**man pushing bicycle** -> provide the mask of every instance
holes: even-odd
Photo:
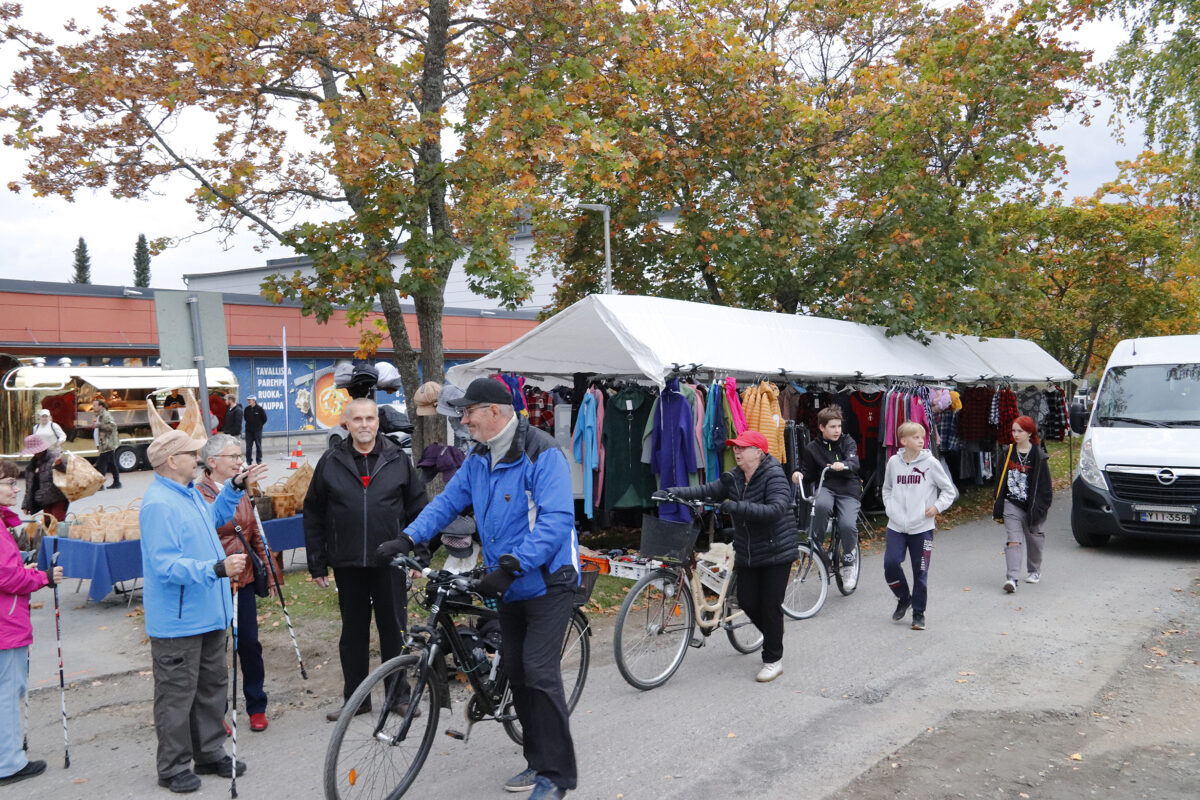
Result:
[[[516,711],[524,733],[524,753],[528,768],[511,778],[503,787],[510,792],[533,790],[529,800],[558,800],[577,785],[577,768],[558,660],[580,575],[570,474],[566,458],[549,435],[529,425],[528,420],[515,414],[510,391],[496,379],[482,378],[472,382],[462,397],[449,403],[463,410],[462,419],[477,445],[442,492],[405,529],[397,540],[380,545],[377,556],[386,560],[411,551],[415,544],[429,541],[467,507],[472,505],[488,572],[479,584],[480,593],[497,598],[502,637],[501,658],[508,669]]]

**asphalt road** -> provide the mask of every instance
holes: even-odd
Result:
[[[963,713],[1080,713],[1151,634],[1184,621],[1200,628],[1195,588],[1200,546],[1117,545],[1100,551],[1078,548],[1068,532],[1069,495],[1059,495],[1049,516],[1043,581],[1004,595],[1003,529],[986,520],[939,534],[933,555],[927,631],[917,632],[889,618],[895,604],[883,579],[880,550],[865,555],[860,589],[847,599],[832,591],[824,609],[812,620],[787,622],[784,675],[771,684],[755,684],[758,656],[739,656],[721,635],[699,650],[692,650],[668,685],[644,694],[624,683],[612,662],[610,621],[598,623],[587,687],[572,719],[580,772],[579,798],[820,798],[838,791],[898,749]],[[51,761],[47,776],[0,791],[6,797],[107,798],[167,796],[155,785],[147,651],[121,601],[83,605],[82,595],[64,594],[65,656],[76,685],[68,692],[72,767],[64,771],[51,596],[43,591],[36,621],[30,735],[33,755]],[[267,677],[275,715],[268,733],[239,735],[239,755],[250,767],[238,784],[239,796],[320,797],[323,751],[332,727],[322,715],[338,698],[308,695],[296,675]],[[440,736],[409,798],[507,797],[500,784],[524,766],[519,752],[496,723],[480,723],[467,744]],[[200,797],[225,796],[229,782],[206,778]],[[452,727],[444,714],[439,728]]]

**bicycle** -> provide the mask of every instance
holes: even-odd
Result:
[[[483,599],[475,589],[483,569],[461,574],[425,568],[414,558],[401,555],[391,562],[394,568],[417,570],[426,578],[425,603],[430,613],[426,624],[413,626],[406,639],[406,652],[382,664],[368,676],[347,701],[329,742],[324,767],[324,787],[326,800],[349,800],[353,798],[401,798],[416,779],[432,747],[441,709],[451,710],[451,693],[467,690],[449,682],[446,655],[451,655],[471,690],[465,706],[466,731],[446,730],[448,736],[466,742],[474,723],[488,719],[500,722],[513,742],[523,744],[523,733],[515,711],[511,687],[497,648],[468,647],[455,623],[454,615],[468,615],[483,620],[499,619],[496,608],[474,602]],[[590,661],[590,624],[579,607],[587,601],[596,574],[585,570],[564,638],[561,660],[568,714],[574,710],[585,685]]]
[[[851,567],[842,567],[843,547],[840,536],[834,531],[835,515],[829,517],[824,531],[819,533],[813,530],[815,515],[810,511],[799,550],[799,557],[793,564],[783,603],[783,610],[791,619],[808,619],[818,613],[827,597],[830,578],[835,578],[840,592],[847,597],[854,592],[858,582],[861,558],[857,558]],[[804,491],[803,480],[798,487],[799,498],[794,507],[798,517],[801,502],[812,504],[821,491],[830,467],[822,469],[816,489],[811,496]],[[848,589],[844,569],[850,569],[853,580]],[[859,549],[858,535],[856,531],[855,550]],[[829,542],[828,549],[824,545],[825,540]]]
[[[668,493],[662,501],[686,504],[694,515],[692,523],[673,522],[648,516],[643,519],[641,554],[661,563],[637,581],[627,595],[617,616],[614,643],[616,662],[622,677],[639,690],[649,690],[664,684],[680,666],[689,646],[700,647],[717,628],[724,629],[731,644],[739,653],[750,654],[762,648],[763,636],[736,603],[736,572],[728,561],[724,566],[724,574],[718,573],[723,564],[712,561],[701,563],[693,549],[702,527],[708,534],[710,551],[713,543],[716,505],[711,501],[692,501]],[[702,569],[715,580],[714,599],[708,601],[701,578]],[[703,638],[695,639],[697,623]]]

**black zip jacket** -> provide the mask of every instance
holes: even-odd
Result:
[[[773,456],[765,455],[748,483],[741,469],[737,467],[728,472],[733,478],[733,485],[729,489],[719,480],[699,486],[675,488],[669,491],[687,499],[730,500],[730,511],[734,524],[735,567],[761,567],[794,562],[798,555],[799,535],[792,509],[792,490],[782,466]]]
[[[261,432],[267,420],[267,414],[261,407],[256,404],[255,406],[248,406],[244,409],[243,414],[245,432],[248,434]]]
[[[367,459],[370,469],[368,486],[364,486],[352,440],[348,437],[322,455],[317,464],[305,498],[303,520],[309,571],[315,577],[326,577],[330,567],[376,567],[375,550],[384,542],[395,539],[427,503],[424,485],[409,457],[398,445],[385,436],[378,435],[375,449]]]
[[[840,472],[831,471],[827,474],[824,486],[836,494],[847,495],[857,498],[861,496],[862,486],[858,472],[860,467],[855,440],[848,434],[843,432],[836,442],[831,442],[819,435],[804,449],[801,459],[801,471],[810,493],[814,489],[824,468],[835,462],[840,461],[848,468]]]
[[[1038,529],[1047,517],[1053,498],[1053,489],[1047,455],[1040,444],[1031,448],[1029,455],[1028,488],[1029,507],[1028,514],[1031,527]],[[1004,503],[1008,496],[1007,477],[1008,465],[1016,460],[1017,452],[1015,446],[1011,450],[1010,461],[1003,466],[1002,481],[994,503],[993,516],[995,520],[1002,521],[1004,514]]]

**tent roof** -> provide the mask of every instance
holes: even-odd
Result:
[[[788,377],[867,379],[901,377],[941,380],[1008,379],[1018,383],[1069,380],[1072,374],[1033,342],[933,334],[928,345],[906,336],[888,337],[883,328],[839,320],[757,311],[653,297],[624,295],[589,295],[504,347],[473,362],[450,369],[447,378],[462,387],[477,377],[500,371],[520,373],[541,384],[568,381],[573,373],[580,372],[642,376],[661,385],[674,366],[697,364],[703,369],[736,376],[779,375],[782,369]]]

